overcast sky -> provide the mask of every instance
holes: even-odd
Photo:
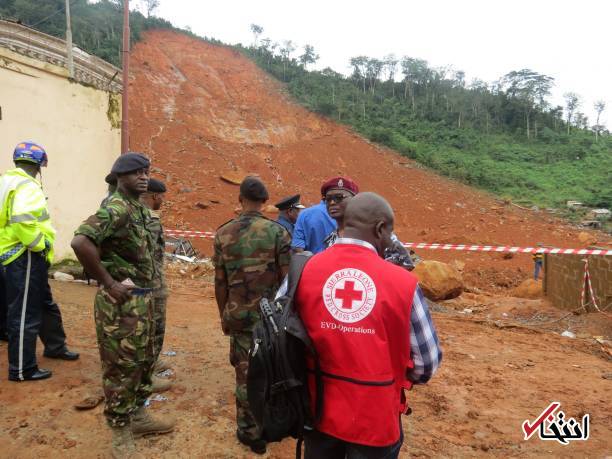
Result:
[[[380,0],[376,1],[348,0],[312,0],[299,2],[288,0],[161,0],[156,14],[181,27],[189,27],[199,35],[213,37],[227,43],[252,44],[253,38],[249,25],[255,23],[265,28],[262,36],[281,42],[289,39],[301,46],[311,43],[320,57],[317,68],[330,67],[339,72],[350,74],[348,63],[351,56],[364,55],[379,58],[391,53],[425,59],[433,66],[450,66],[466,72],[466,82],[476,77],[491,82],[512,70],[528,68],[556,78],[551,102],[563,105],[563,93],[573,90],[582,97],[582,111],[588,116],[590,125],[595,123],[594,101],[602,99],[608,104],[600,122],[612,128],[612,0]]]

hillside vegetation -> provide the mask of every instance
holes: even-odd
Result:
[[[349,125],[365,136],[452,178],[526,204],[559,207],[567,200],[579,200],[592,207],[612,207],[612,136],[600,125],[589,126],[588,120],[580,111],[580,98],[571,92],[565,96],[569,107],[551,106],[546,101],[554,79],[527,69],[509,73],[492,85],[478,80],[466,85],[463,72],[444,68],[432,68],[423,60],[406,57],[399,59],[389,56],[381,60],[360,56],[351,59],[353,74],[347,77],[328,68],[321,71],[310,71],[306,68],[318,58],[307,45],[302,56],[290,58],[291,43],[286,41],[280,49],[266,40],[261,40],[260,45],[241,49],[275,77],[286,82],[290,93],[301,103],[310,109]]]
[[[597,121],[592,125],[581,111],[579,95],[567,93],[565,107],[550,105],[547,100],[554,82],[552,78],[527,69],[511,72],[492,84],[477,80],[466,83],[464,73],[447,68],[432,68],[425,60],[390,55],[380,59],[358,56],[349,60],[354,73],[347,77],[328,68],[321,71],[307,69],[318,60],[314,49],[307,45],[300,55],[290,40],[280,45],[268,39],[258,39],[264,29],[253,24],[255,46],[236,46],[264,69],[286,84],[289,92],[297,101],[312,110],[348,125],[371,140],[388,146],[432,169],[452,178],[528,205],[559,207],[567,200],[574,199],[593,207],[612,207],[612,137]],[[122,16],[120,0],[105,0],[92,4],[84,0],[73,0],[71,4],[73,39],[78,46],[120,66]],[[5,0],[0,7],[0,17],[15,19],[50,34],[62,37],[65,29],[64,0]],[[168,21],[131,12],[131,39],[137,42],[142,31],[153,28],[173,28]]]

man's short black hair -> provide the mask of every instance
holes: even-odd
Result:
[[[265,186],[262,181],[258,178],[253,176],[247,176],[242,182],[240,186],[240,195],[248,200],[253,201],[264,202],[268,200],[269,196],[268,192]]]
[[[152,193],[165,193],[167,190],[165,184],[161,181],[154,178],[150,178],[148,183],[147,192]]]

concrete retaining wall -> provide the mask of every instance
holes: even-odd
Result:
[[[600,309],[612,312],[612,256],[593,256],[546,254],[545,259],[545,265],[544,290],[546,295],[556,307],[568,310],[573,310],[579,308],[581,304],[581,295],[584,278],[584,259],[588,258],[590,275],[594,293]],[[587,288],[586,301],[590,303],[590,295]],[[586,308],[590,311],[596,311],[592,305]]]

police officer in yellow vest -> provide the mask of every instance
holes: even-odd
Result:
[[[16,168],[6,172],[0,179],[0,262],[3,266],[7,292],[6,297],[8,305],[7,324],[9,340],[9,379],[13,381],[36,380],[45,379],[51,376],[51,372],[38,367],[36,359],[36,340],[39,335],[45,347],[44,355],[49,358],[76,360],[80,355],[67,349],[60,310],[53,300],[48,280],[48,267],[52,260],[55,231],[52,226],[41,184],[36,178],[42,167],[47,166],[47,154],[41,146],[31,142],[21,142],[15,148],[13,158]]]

